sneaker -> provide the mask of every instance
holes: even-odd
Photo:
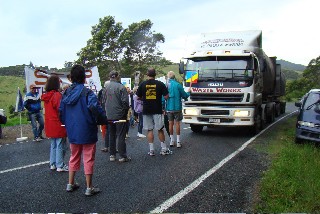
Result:
[[[180,142],[177,142],[177,148],[181,148],[182,146]]]
[[[146,136],[140,133],[138,133],[138,137],[141,138],[145,138]]]
[[[78,183],[73,183],[75,184],[67,184],[67,186],[66,191],[69,192],[73,192],[73,191],[78,189],[80,186]]]
[[[56,166],[53,164],[51,165],[50,166],[50,170],[56,170]]]
[[[41,136],[37,138],[40,138],[38,139],[44,140],[45,138]]]
[[[130,138],[129,134],[126,134],[126,138]]]
[[[170,141],[170,147],[174,147],[175,143],[173,140],[171,143]]]
[[[94,187],[90,188],[86,188],[85,195],[87,196],[91,196],[96,194],[100,192],[101,192],[99,188],[95,188]]]
[[[152,150],[148,152],[148,155],[153,156],[155,156],[155,154],[154,150]]]
[[[57,168],[57,172],[68,172],[68,167],[69,166],[65,165],[61,168]]]
[[[32,140],[38,142],[42,140],[41,138],[37,137],[36,137]]]
[[[168,149],[164,150],[161,150],[160,154],[163,155],[168,155],[172,154],[172,151]]]
[[[131,158],[129,157],[124,157],[126,158],[121,158],[120,157],[119,162],[124,163],[122,162],[127,162],[131,161]]]
[[[104,152],[108,152],[108,148],[102,148],[101,151]]]
[[[110,155],[110,161],[112,162],[116,160],[116,159],[115,155]]]

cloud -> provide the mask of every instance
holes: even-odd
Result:
[[[0,66],[6,66],[20,64],[28,64],[31,60],[34,64],[62,68],[65,61],[73,61],[77,59],[76,53],[86,45],[86,41],[91,37],[91,26],[98,24],[99,19],[109,15],[114,16],[116,21],[123,23],[123,27],[127,27],[131,23],[149,19],[153,22],[152,30],[165,36],[166,42],[160,46],[165,57],[176,62],[195,46],[201,33],[223,31],[248,30],[263,30],[263,47],[266,53],[292,62],[306,65],[312,59],[318,56],[319,45],[316,41],[320,34],[317,25],[317,9],[320,5],[317,0],[284,0],[280,1],[270,0],[202,0],[196,1],[186,0],[164,1],[150,0],[139,0],[135,1],[121,0],[116,1],[106,0],[93,0],[89,1],[79,0],[63,0],[49,1],[31,0],[27,1],[21,0],[8,1],[0,0],[0,39],[1,57]]]

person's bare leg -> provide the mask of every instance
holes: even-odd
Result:
[[[173,135],[173,133],[174,127],[173,129],[174,125],[174,121],[169,121],[169,131],[170,135]]]
[[[147,136],[148,142],[149,143],[153,143],[154,141],[154,137],[153,130],[148,130]]]
[[[69,184],[72,184],[73,186],[75,178],[75,173],[77,172],[73,171],[70,171],[69,169]]]
[[[85,175],[86,179],[86,182],[87,188],[92,188],[92,174],[87,174]]]
[[[180,122],[179,121],[175,121],[176,133],[176,135],[180,135]]]
[[[163,129],[159,130],[158,131],[158,137],[160,141],[160,142],[164,142],[165,141],[165,137]]]

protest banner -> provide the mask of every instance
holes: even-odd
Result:
[[[48,78],[53,74],[59,76],[62,86],[67,84],[71,84],[70,77],[70,73],[68,72],[58,72],[42,70],[35,68],[31,68],[27,66],[25,68],[25,72],[26,84],[27,92],[31,91],[29,87],[31,84],[35,84],[37,88],[40,95],[44,92],[44,87],[46,83]],[[97,94],[102,88],[98,70],[97,66],[96,66],[86,70],[86,80],[84,85],[95,93]]]

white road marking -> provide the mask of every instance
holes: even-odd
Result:
[[[275,124],[283,119],[296,112],[297,111],[295,111],[291,113],[282,117],[278,120],[271,124],[263,130],[243,144],[239,149],[232,153],[212,168],[210,169],[201,176],[175,195],[165,201],[160,205],[151,211],[149,212],[152,213],[162,213],[172,206],[180,200],[185,196],[196,188],[209,177],[212,175],[226,163],[238,154],[243,150],[252,142],[258,137]]]
[[[45,162],[41,162],[33,164],[20,167],[9,169],[1,171],[0,170],[0,174],[1,174],[14,171],[18,170],[32,167],[46,164],[50,163],[50,161],[43,161]]]

